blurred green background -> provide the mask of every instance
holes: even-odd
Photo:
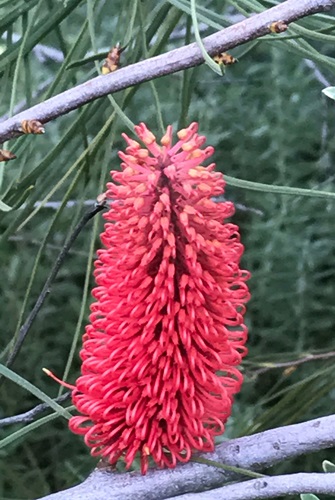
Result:
[[[239,62],[227,68],[222,78],[204,66],[161,78],[114,95],[115,100],[134,124],[143,121],[160,136],[160,120],[177,128],[197,120],[210,145],[214,145],[217,168],[231,177],[258,183],[335,192],[335,103],[320,92],[335,81],[335,12],[305,18],[281,35],[270,35],[230,51]],[[289,368],[284,367],[257,373],[267,363],[287,362],[309,355],[335,351],[334,333],[335,297],[335,201],[327,197],[302,196],[251,190],[231,179],[226,190],[227,198],[238,204],[234,222],[239,223],[246,250],[242,265],[253,273],[249,284],[252,296],[246,317],[250,329],[249,354],[243,365],[245,380],[224,437],[234,437],[333,413],[335,395],[334,358],[316,360]],[[119,168],[117,151],[125,146],[119,135],[128,129],[107,96],[46,125],[45,136],[24,136],[3,146],[17,154],[17,160],[0,166],[1,199],[14,209],[0,216],[1,305],[0,322],[1,363],[5,363],[15,335],[34,304],[63,243],[86,209],[83,201],[93,199],[103,190],[111,169]],[[96,61],[100,67],[106,53],[115,43],[128,44],[121,61],[124,66],[194,41],[188,0],[155,1],[59,0],[0,0],[0,117],[42,101],[97,75],[97,67],[86,57],[99,52]],[[87,316],[90,296],[92,262],[102,226],[102,216],[98,216],[85,227],[65,261],[12,369],[54,399],[59,393],[59,387],[41,371],[45,366],[72,383],[79,373],[78,349]],[[66,419],[55,414],[53,419],[40,420],[23,435],[24,424],[0,428],[0,500],[27,500],[71,486],[86,477],[96,463],[79,437],[68,432]],[[278,2],[243,0],[230,1],[200,0],[197,12],[202,37]],[[0,418],[26,412],[41,401],[14,381],[5,378],[0,388]],[[331,451],[304,457],[276,466],[271,472],[320,471],[322,459],[335,460]]]

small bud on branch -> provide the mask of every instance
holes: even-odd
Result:
[[[283,21],[281,20],[282,21],[278,21],[271,23],[271,25],[269,27],[270,32],[272,33],[276,33],[276,34],[284,32],[288,29],[288,25]]]
[[[25,134],[44,134],[45,130],[41,122],[37,120],[23,120],[21,123],[21,131]]]
[[[234,64],[239,61],[227,52],[223,52],[219,54],[214,56],[213,59],[217,64],[226,66]]]
[[[120,46],[120,43],[117,43],[110,51],[107,56],[102,67],[101,71],[103,75],[108,74],[117,70],[120,66],[120,57],[125,48]]]
[[[11,152],[11,151],[3,149],[0,149],[0,162],[6,162],[11,160],[16,159],[16,155]]]

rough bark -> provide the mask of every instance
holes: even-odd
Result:
[[[43,497],[43,500],[158,500],[174,498],[183,495],[180,500],[195,498],[202,500],[210,498],[230,500],[256,498],[271,498],[272,491],[278,491],[282,479],[268,477],[234,484],[237,493],[240,487],[255,494],[268,492],[270,496],[236,496],[226,494],[232,486],[228,486],[209,492],[207,497],[203,491],[221,487],[227,482],[245,479],[245,477],[220,468],[193,462],[191,462],[171,470],[150,470],[145,477],[136,472],[119,474],[107,469],[97,469],[81,484],[65,491]],[[301,455],[335,446],[335,414],[307,422],[283,427],[248,436],[230,440],[218,445],[214,453],[203,455],[204,458],[225,464],[255,471],[261,471],[275,464]],[[313,478],[317,478],[315,489],[307,490],[313,492],[321,492],[322,478],[327,479],[328,492],[335,493],[333,473],[324,475],[310,476],[311,483],[306,483],[308,487],[313,487]],[[304,492],[302,481],[307,475],[298,474],[296,478],[292,475],[288,484],[291,489],[286,491]],[[269,486],[256,489],[263,481],[267,482]],[[301,488],[294,491],[294,484]],[[184,496],[187,492],[191,495]]]

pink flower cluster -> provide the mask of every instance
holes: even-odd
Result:
[[[93,455],[105,456],[113,465],[122,457],[129,468],[136,456],[140,456],[142,472],[147,472],[149,455],[159,467],[175,467],[176,463],[188,461],[194,451],[213,451],[214,437],[224,432],[224,424],[230,414],[234,396],[241,388],[242,376],[237,367],[246,353],[247,330],[243,318],[249,294],[246,282],[250,273],[240,269],[240,261],[243,251],[237,225],[224,221],[234,214],[232,202],[216,202],[212,198],[223,194],[225,184],[222,174],[214,171],[214,164],[203,166],[203,162],[214,153],[212,147],[202,148],[206,138],[197,134],[198,126],[195,122],[177,133],[178,140],[173,146],[171,125],[159,143],[142,122],[135,130],[144,147],[124,134],[128,147],[120,154],[122,171],[111,172],[114,182],[108,183],[107,197],[112,199],[101,239],[105,249],[98,250],[95,272],[96,286],[93,291],[95,301],[91,307],[90,323],[86,328],[81,353],[82,369],[73,392],[73,401],[81,415],[72,417],[70,427],[73,432],[82,434]]]

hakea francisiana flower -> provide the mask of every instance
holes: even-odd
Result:
[[[201,165],[214,151],[212,147],[201,148],[206,138],[197,134],[198,126],[195,122],[178,133],[178,141],[173,146],[171,125],[158,145],[154,135],[142,123],[134,129],[145,147],[123,134],[128,146],[125,153],[120,151],[122,171],[111,172],[114,183],[107,183],[107,198],[111,200],[109,211],[105,215],[107,222],[101,238],[105,248],[98,251],[95,273],[97,287],[92,290],[95,301],[91,307],[90,322],[84,335],[81,353],[82,369],[73,392],[73,402],[82,416],[73,416],[70,421],[70,429],[77,434],[82,434],[93,455],[101,455],[114,465],[122,456],[128,468],[136,456],[140,456],[142,473],[147,472],[149,455],[159,467],[175,467],[176,463],[188,461],[194,451],[211,451],[214,447],[214,437],[224,432],[224,425],[231,412],[233,397],[240,389],[243,377],[237,368],[246,352],[245,344],[247,332],[243,317],[249,294],[245,282],[249,275],[238,267],[243,250],[236,224],[223,222],[235,212],[232,202],[215,202],[212,198],[223,194],[225,184],[222,174],[214,171],[214,163],[206,167]]]

